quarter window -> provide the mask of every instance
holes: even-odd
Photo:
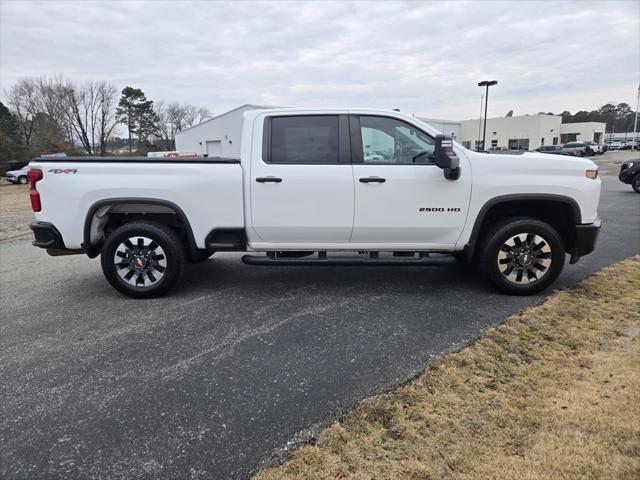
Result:
[[[435,142],[431,137],[411,125],[396,119],[386,117],[360,116],[360,124],[363,152],[363,163],[368,164],[433,164],[431,157],[435,149]]]
[[[271,117],[271,138],[269,162],[279,164],[336,164],[339,160],[339,142],[338,138],[339,124],[338,115],[325,115],[321,116],[301,116]]]

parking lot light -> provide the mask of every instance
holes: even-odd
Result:
[[[483,135],[481,149],[483,151],[485,150],[486,130],[487,111],[488,101],[488,92],[489,86],[497,85],[498,84],[497,80],[493,80],[489,81],[485,80],[478,83],[478,86],[486,86],[485,101],[484,122]]]

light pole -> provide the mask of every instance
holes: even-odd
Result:
[[[489,86],[497,85],[498,82],[494,80],[489,81],[482,81],[478,83],[478,86],[486,86],[485,102],[484,121],[484,125],[482,143],[482,151],[486,150],[485,149],[486,129],[487,110],[488,100],[488,92]]]
[[[482,112],[483,96],[481,96],[480,109],[479,120],[477,141],[475,146],[476,151],[479,151],[480,136],[482,124]]]
[[[638,89],[637,103],[635,115],[634,126],[634,133],[632,143],[632,150],[635,149],[636,143],[636,137],[638,117],[638,110],[640,107],[640,83]]]

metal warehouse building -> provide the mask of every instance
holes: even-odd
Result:
[[[211,157],[222,157],[239,158],[241,138],[243,123],[243,115],[245,111],[268,108],[274,108],[269,106],[246,104],[196,125],[175,135],[176,151],[193,152]]]

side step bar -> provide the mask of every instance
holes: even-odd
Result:
[[[455,257],[451,255],[426,256],[412,257],[414,258],[400,257],[396,259],[372,257],[349,257],[345,256],[329,257],[322,255],[323,251],[319,257],[308,257],[300,258],[282,257],[278,258],[273,255],[262,256],[254,255],[243,255],[242,262],[249,265],[266,266],[441,266],[455,263]]]

